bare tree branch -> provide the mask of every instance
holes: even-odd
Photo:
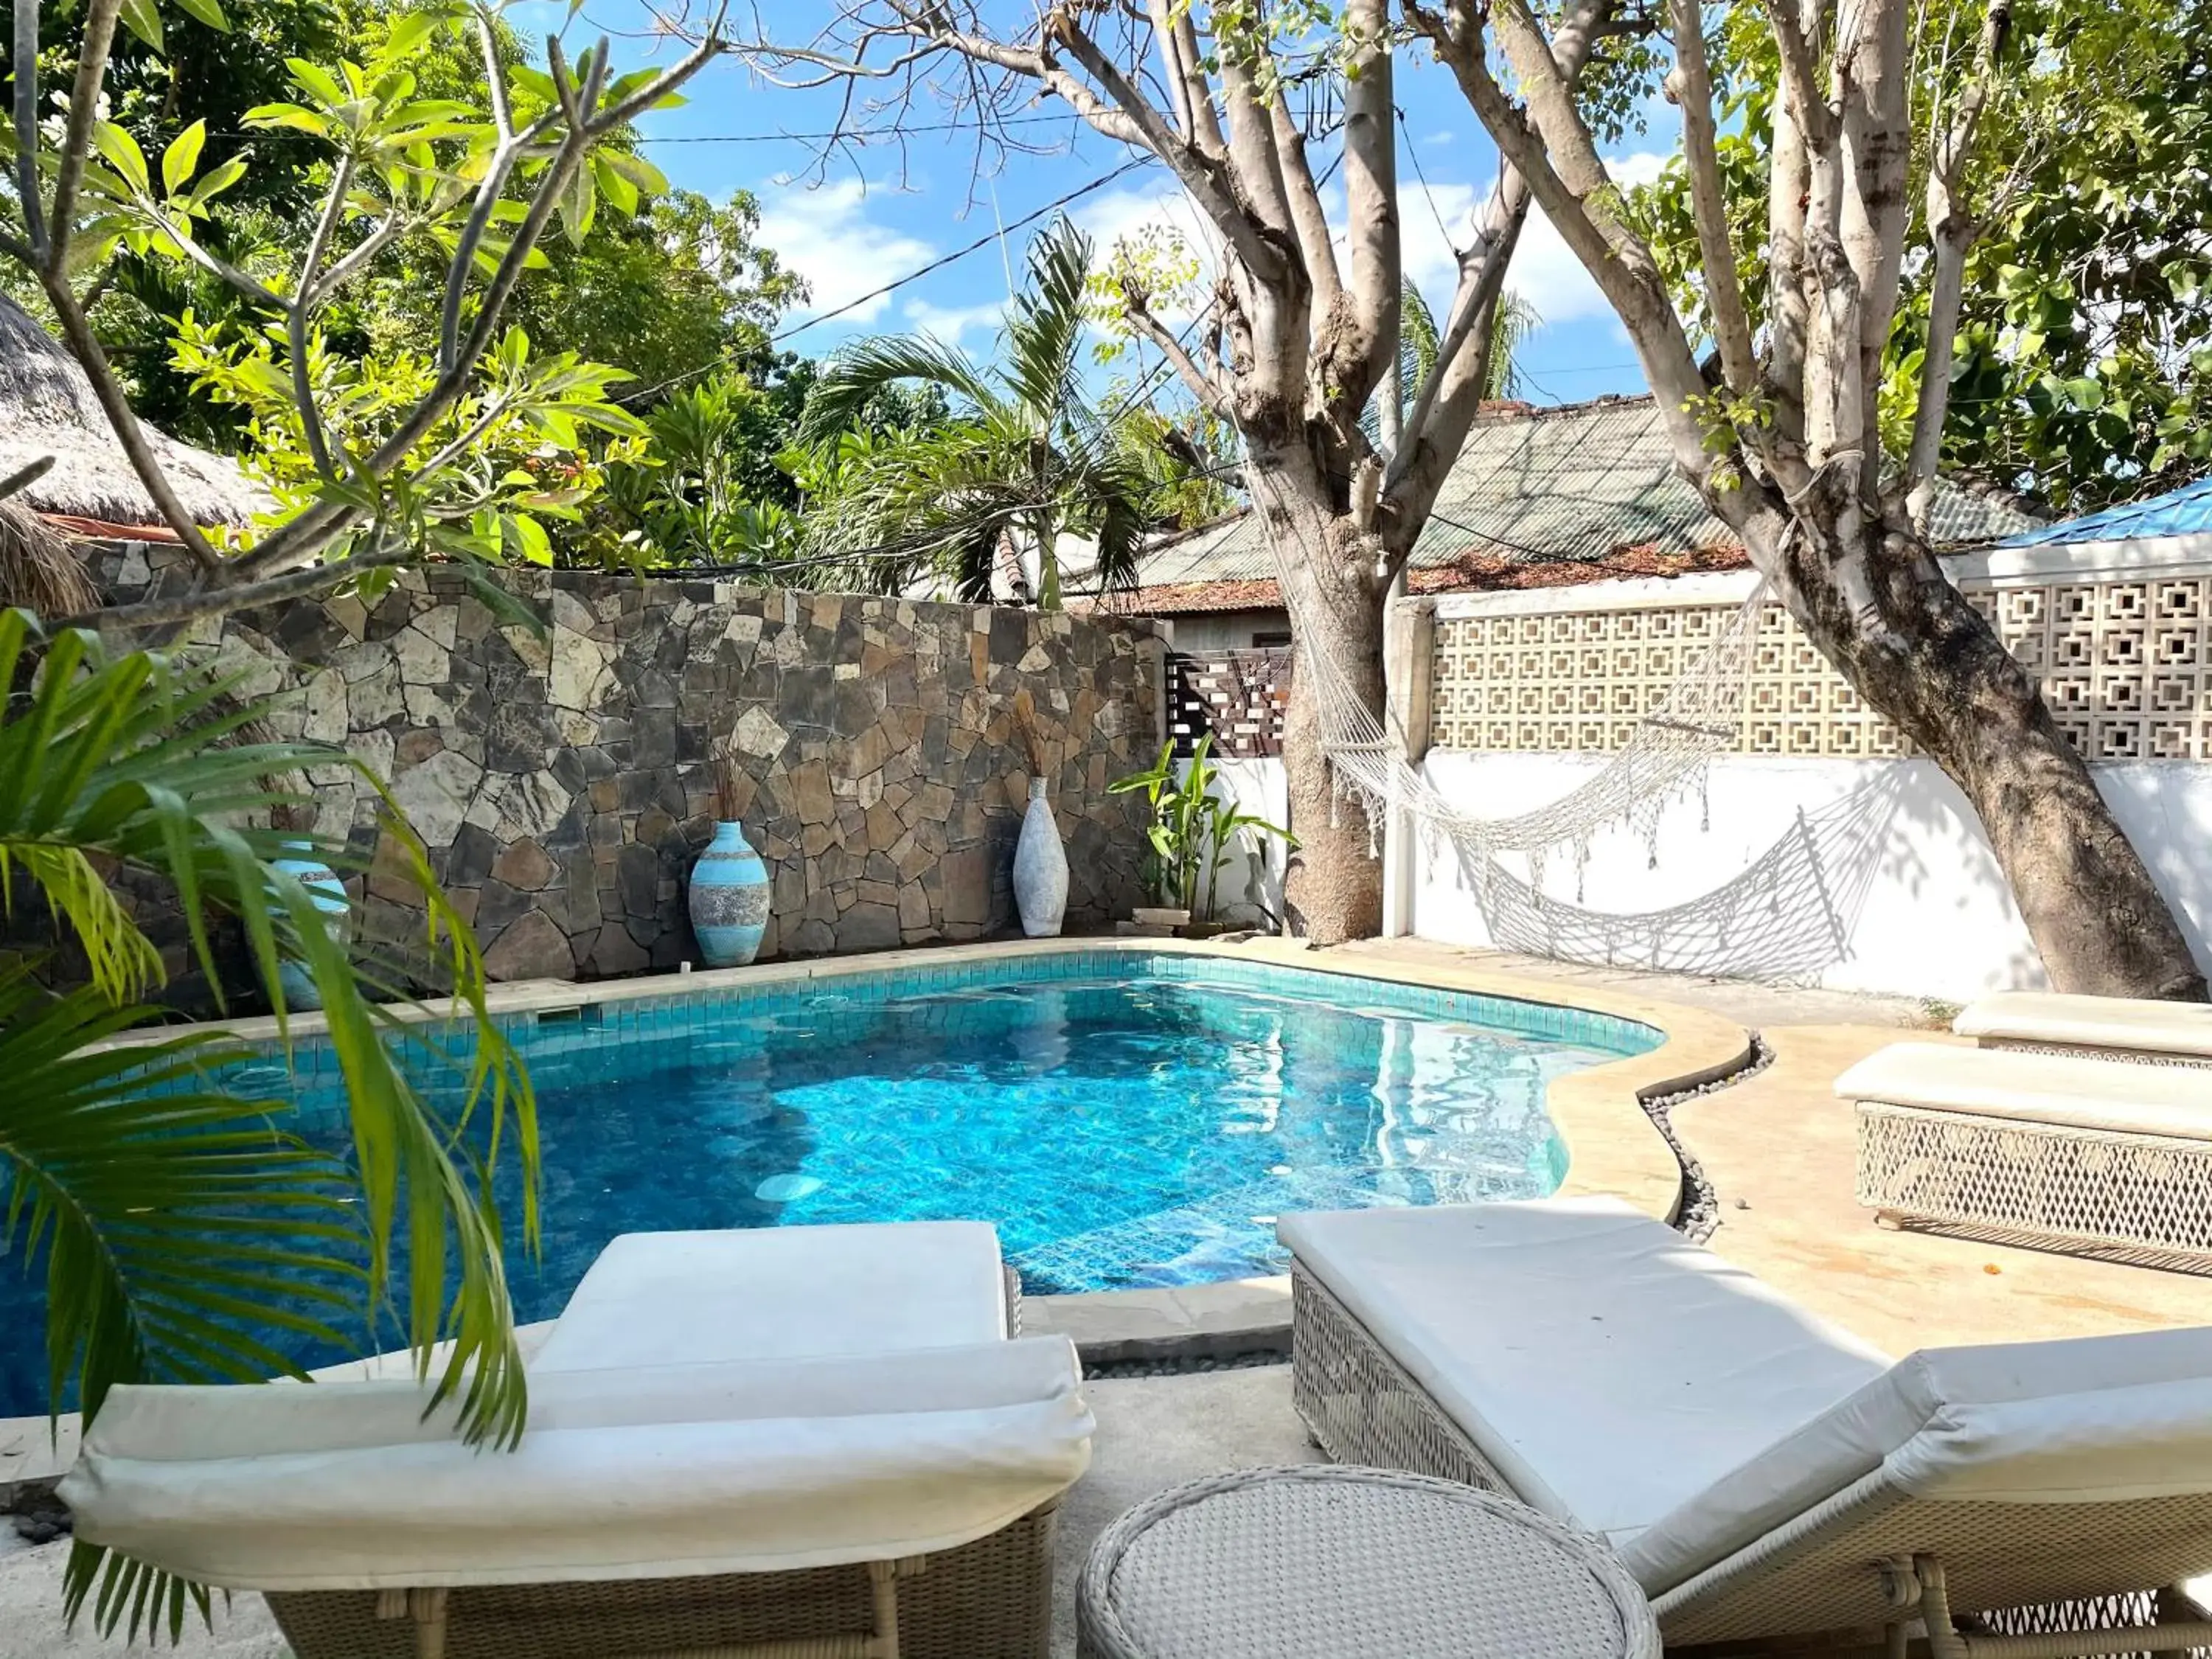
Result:
[[[1324,378],[1336,384],[1347,407],[1364,408],[1388,367],[1398,362],[1402,269],[1394,76],[1384,0],[1350,0],[1342,23],[1353,54],[1346,67],[1343,148],[1347,216],[1347,307],[1341,318],[1325,320],[1319,365]]]
[[[1088,34],[1069,22],[1059,28],[1055,39],[1089,74],[1129,124],[1135,142],[1165,162],[1240,258],[1256,272],[1275,273],[1284,264],[1281,249],[1264,239],[1252,214],[1231,188],[1225,175],[1230,163],[1210,156],[1172,132],[1158,112]],[[1048,82],[1054,92],[1066,95],[1057,82]],[[1288,230],[1286,207],[1283,229]]]
[[[1925,536],[1932,507],[1962,304],[1966,258],[1980,228],[1964,204],[1964,174],[2011,26],[2011,0],[1988,0],[1976,65],[1954,118],[1938,140],[1926,185],[1925,213],[1934,252],[1928,336],[1920,373],[1911,439],[1902,481],[1907,514],[1915,529]]]
[[[56,623],[55,627],[94,627],[128,631],[155,626],[175,624],[327,592],[373,571],[410,563],[417,556],[410,547],[392,546],[325,564],[313,565],[263,581],[201,586],[173,595],[105,608]]]
[[[1501,0],[1506,53],[1529,101],[1527,112],[1512,101],[1486,62],[1480,0],[1452,0],[1441,15],[1419,7],[1407,8],[1417,27],[1431,38],[1506,162],[1521,175],[1559,233],[1622,319],[1680,453],[1698,453],[1703,441],[1692,407],[1706,392],[1698,363],[1650,251],[1616,210],[1618,195],[1552,49],[1522,0]]]
[[[27,488],[49,471],[56,463],[56,458],[51,454],[37,458],[0,479],[0,500],[4,500]]]
[[[44,268],[48,246],[46,228],[41,205],[44,194],[38,167],[39,94],[38,59],[41,9],[40,0],[15,0],[15,23],[11,61],[15,84],[14,126],[16,137],[16,189],[24,220],[29,262],[36,270]]]
[[[1203,58],[1189,6],[1184,0],[1148,0],[1148,9],[1171,99],[1184,137],[1203,155],[1218,161],[1225,156],[1225,147],[1209,82],[1202,68]]]
[[[1193,395],[1212,413],[1225,420],[1233,420],[1233,410],[1228,390],[1217,377],[1194,361],[1176,337],[1150,311],[1145,295],[1126,277],[1121,283],[1124,316],[1130,325],[1157,348]]]
[[[130,463],[167,525],[177,533],[188,555],[204,573],[215,571],[222,562],[219,556],[184,505],[155,457],[102,349],[63,273],[51,270],[42,273],[43,285],[64,334]]]
[[[1313,288],[1315,313],[1324,316],[1341,300],[1342,286],[1330,230],[1306,153],[1304,140],[1288,108],[1287,100],[1279,97],[1270,112],[1285,179],[1290,211],[1303,261]]]
[[[340,155],[326,198],[301,264],[301,278],[294,298],[285,307],[294,398],[298,406],[310,457],[319,474],[332,484],[342,482],[334,466],[310,374],[310,301],[330,239],[343,215],[353,175],[354,160],[350,152]]]
[[[100,107],[100,91],[104,80],[121,0],[94,0],[88,8],[70,110],[60,155],[52,214],[48,228],[48,258],[58,271],[64,266],[67,246],[72,233],[76,199]],[[19,144],[36,142],[19,132]],[[35,17],[38,8],[33,3],[27,8]]]
[[[1751,329],[1738,278],[1725,191],[1718,164],[1713,86],[1705,46],[1701,0],[1672,0],[1676,68],[1668,78],[1666,93],[1681,109],[1685,153],[1706,299],[1726,383],[1741,396],[1750,396],[1757,387],[1758,369]]]

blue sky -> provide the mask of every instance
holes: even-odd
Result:
[[[817,144],[775,135],[817,132],[835,124],[838,94],[769,86],[727,58],[712,64],[691,83],[685,107],[651,116],[644,125],[651,156],[674,183],[720,198],[738,187],[754,191],[763,204],[762,238],[811,281],[813,303],[787,319],[787,327],[842,305],[1121,167],[1133,153],[1069,118],[1030,121],[1020,132],[1049,155],[1008,155],[978,177],[973,131],[910,132],[903,150],[889,144],[823,161]],[[1467,241],[1469,211],[1486,195],[1496,172],[1495,153],[1449,78],[1422,55],[1400,59],[1401,171],[1408,271],[1441,315],[1454,276],[1449,241]],[[1509,281],[1545,320],[1520,355],[1526,397],[1544,404],[1644,389],[1624,331],[1540,212],[1533,216]],[[856,333],[925,329],[979,352],[988,349],[1031,227],[930,275],[790,337],[788,346],[822,354]],[[1199,223],[1164,169],[1151,164],[1085,196],[1068,210],[1105,247],[1120,235],[1165,219],[1197,240]],[[592,0],[568,32],[572,45],[590,28],[614,33],[618,72],[667,54],[644,38],[647,14],[637,0]],[[1622,179],[1638,183],[1655,173],[1675,137],[1662,105],[1645,132],[1630,135],[1611,159]],[[525,32],[557,26],[566,7],[532,3],[509,14]],[[908,121],[939,124],[951,118],[941,105],[916,102]],[[1065,106],[1047,100],[1033,112],[1059,118]]]

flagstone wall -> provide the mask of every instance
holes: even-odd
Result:
[[[669,968],[697,955],[684,910],[690,865],[713,830],[711,746],[732,737],[744,771],[743,823],[775,883],[764,955],[824,954],[977,937],[1015,923],[1009,877],[1030,765],[1011,718],[1017,692],[1033,696],[1071,871],[1070,924],[1104,924],[1141,902],[1137,798],[1108,794],[1109,781],[1145,765],[1160,743],[1164,649],[1146,623],[1005,609],[562,572],[501,575],[513,613],[499,614],[453,572],[406,576],[372,607],[348,597],[238,617],[200,640],[257,695],[276,696],[277,733],[342,744],[383,780],[424,840],[445,886],[472,917],[495,978],[600,976]],[[388,878],[377,841],[375,792],[340,766],[315,775],[325,832],[343,830],[378,856],[362,891],[362,924],[370,938],[402,944],[420,931],[405,884]],[[154,580],[143,550],[125,544],[106,555],[108,588],[126,599]]]

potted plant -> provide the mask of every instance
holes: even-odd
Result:
[[[1239,809],[1233,798],[1218,789],[1219,773],[1211,758],[1211,733],[1199,738],[1188,760],[1178,767],[1171,741],[1164,744],[1152,767],[1111,783],[1109,793],[1144,793],[1148,808],[1146,874],[1157,905],[1135,908],[1133,919],[1139,930],[1177,932],[1187,937],[1204,937],[1224,930],[1215,917],[1218,872],[1245,832],[1279,836],[1293,849],[1297,843],[1286,830]]]

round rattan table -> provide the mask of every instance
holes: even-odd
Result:
[[[1658,1659],[1662,1648],[1655,1619],[1638,1586],[1605,1547],[1514,1500],[1465,1486],[1403,1472],[1312,1464],[1234,1472],[1175,1486],[1117,1518],[1095,1541],[1076,1595],[1079,1659]]]

